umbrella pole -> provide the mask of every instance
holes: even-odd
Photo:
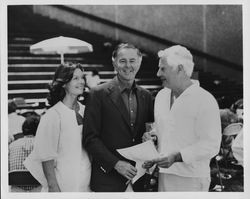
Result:
[[[60,53],[61,59],[61,64],[64,64],[64,54],[62,53]]]

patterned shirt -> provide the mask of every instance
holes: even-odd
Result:
[[[13,142],[9,145],[9,163],[8,168],[9,166],[9,172],[18,171],[27,171],[27,170],[23,164],[23,162],[28,156],[31,152],[33,150],[34,136],[26,136],[24,137],[19,139]],[[27,190],[31,190],[34,188],[38,186],[36,185],[32,186],[28,185],[24,186],[17,186],[27,191]]]
[[[128,112],[130,120],[130,126],[132,130],[134,130],[135,122],[136,122],[137,110],[137,106],[136,91],[136,87],[135,82],[133,83],[131,88],[127,88],[121,81],[120,82],[118,77],[117,79],[117,83],[118,81],[119,88],[121,92],[121,97],[122,95],[123,100]]]

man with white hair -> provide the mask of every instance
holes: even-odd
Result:
[[[161,154],[160,158],[145,162],[143,166],[148,169],[155,164],[160,168],[159,172],[159,191],[208,191],[210,183],[210,166],[209,168],[210,159],[216,155],[219,151],[221,139],[221,129],[219,109],[218,105],[215,99],[212,95],[190,79],[194,68],[193,58],[190,52],[184,47],[178,45],[166,49],[158,53],[159,59],[159,68],[157,75],[162,81],[164,87],[157,95],[155,101],[155,113],[156,133],[158,137],[158,149]],[[145,133],[144,138],[147,136]]]

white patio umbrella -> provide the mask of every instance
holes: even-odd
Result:
[[[64,55],[65,53],[70,54],[75,54],[89,52],[93,52],[93,48],[92,45],[84,41],[78,39],[67,37],[60,36],[58,37],[50,38],[30,46],[30,52],[34,54],[60,54],[61,56],[61,63],[64,63]]]

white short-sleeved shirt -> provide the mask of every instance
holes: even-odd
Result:
[[[169,169],[161,168],[160,172],[173,174],[188,177],[210,177],[210,171],[209,164],[211,158],[215,156],[219,151],[221,140],[221,125],[218,105],[214,97],[209,93],[196,84],[193,84],[184,91],[174,102],[170,110],[171,91],[167,88],[162,89],[157,95],[155,101],[155,119],[159,142],[159,152],[165,155],[175,152],[180,152],[183,160],[183,162],[175,162]]]
[[[25,117],[22,116],[17,114],[18,113],[14,112],[9,114],[8,115],[8,132],[9,136],[12,136],[18,133],[22,133],[22,126],[25,120]]]
[[[55,167],[56,177],[60,187],[61,191],[67,192],[76,191],[74,192],[85,191],[89,191],[89,186],[91,170],[91,167],[88,155],[82,146],[82,131],[83,125],[78,125],[77,123],[75,111],[69,108],[60,101],[58,103],[48,110],[44,116],[42,117],[37,130],[34,146],[34,152],[33,157],[41,162],[53,159],[55,160]],[[79,114],[83,116],[85,107],[79,103],[80,107]]]

